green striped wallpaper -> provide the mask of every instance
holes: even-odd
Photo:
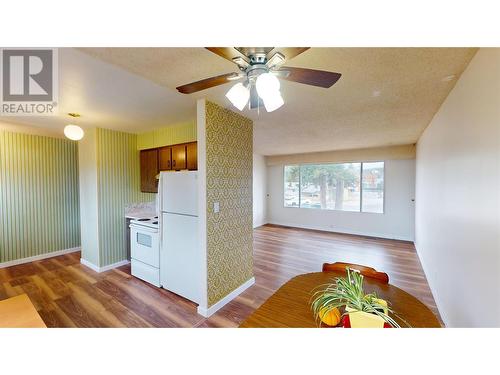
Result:
[[[124,210],[126,205],[133,203],[154,201],[156,194],[140,193],[140,165],[139,152],[137,148],[137,135],[104,129],[97,128],[96,140],[97,146],[98,199],[99,235],[99,266],[103,267],[126,259],[126,246]]]
[[[77,144],[69,140],[3,131],[0,130],[0,263],[29,257],[80,246],[80,231],[78,187],[78,167]]]
[[[137,137],[137,147],[139,150],[144,149],[159,147],[167,145],[196,141],[197,139],[196,123],[194,121],[185,123],[168,126],[153,131],[140,134]]]

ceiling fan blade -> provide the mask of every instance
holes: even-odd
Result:
[[[284,56],[287,61],[310,49],[310,47],[275,47],[267,54],[267,58],[268,60],[272,58],[272,56],[276,54],[276,53],[280,53]]]
[[[289,76],[291,72],[287,70],[279,70],[271,69],[269,72],[276,76],[278,78],[285,78]]]
[[[221,85],[238,79],[242,77],[237,73],[229,73],[205,79],[180,86],[176,88],[179,92],[185,94],[189,94],[203,90],[220,85]]]
[[[300,83],[319,87],[328,88],[334,84],[340,79],[341,75],[340,73],[331,72],[311,69],[304,68],[290,67],[280,67],[282,68],[276,72],[287,71],[289,72],[288,76],[284,75],[280,75],[279,78],[286,80]]]
[[[235,48],[233,47],[206,47],[206,49],[230,61],[239,65],[241,64],[241,61],[244,61],[247,65],[249,62],[249,60],[247,56],[246,56]]]

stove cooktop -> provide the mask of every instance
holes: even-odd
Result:
[[[152,218],[144,218],[133,220],[130,221],[130,224],[139,225],[148,227],[153,228],[159,228],[159,225],[158,216],[156,216]]]

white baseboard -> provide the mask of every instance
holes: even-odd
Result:
[[[0,268],[10,267],[16,265],[28,263],[36,261],[50,258],[71,253],[81,251],[81,247],[75,247],[73,248],[65,249],[39,255],[29,257],[6,262],[0,263]]]
[[[102,272],[99,269],[99,267],[88,261],[82,258],[80,259],[80,263],[96,272]]]
[[[445,327],[449,327],[449,321],[447,318],[445,311],[442,307],[442,305],[439,300],[439,298],[435,290],[431,284],[431,282],[426,271],[427,270],[429,269],[421,256],[418,249],[417,243],[415,241],[414,245],[416,250],[417,255],[422,266],[423,271],[435,302],[441,318],[445,326]]]
[[[100,267],[99,267],[88,261],[82,258],[80,260],[81,264],[85,265],[86,266],[99,273],[107,271],[130,263],[130,261],[126,260],[120,261],[106,266]]]
[[[103,267],[100,267],[98,272],[103,272],[119,267],[126,265],[130,263],[131,262],[127,260],[123,260]]]
[[[208,308],[206,308],[199,306],[197,310],[199,314],[203,316],[208,318],[224,306],[251,286],[255,283],[255,277],[253,277],[247,281],[231,292],[223,298],[213,305]]]
[[[273,221],[269,221],[268,224],[271,224],[304,229],[316,230],[330,232],[335,233],[339,233],[364,236],[380,238],[389,239],[399,240],[412,242],[415,240],[412,238],[384,233],[355,231],[348,229],[335,227],[335,228],[305,225],[293,223],[289,223]]]
[[[268,224],[267,218],[266,220],[260,221],[262,222],[253,223],[253,227],[254,229],[261,226]]]

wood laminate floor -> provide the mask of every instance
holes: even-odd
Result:
[[[80,252],[74,253],[16,266],[0,269],[0,300],[24,293],[28,295],[48,327],[236,327],[282,285],[292,277],[303,273],[320,271],[322,263],[340,261],[367,265],[388,273],[390,277],[390,282],[415,296],[432,309],[439,319],[438,312],[413,244],[408,242],[266,225],[254,230],[254,271],[256,283],[210,318],[206,319],[196,313],[196,305],[168,291],[154,287],[130,275],[130,265],[101,273],[96,273],[80,263]]]

